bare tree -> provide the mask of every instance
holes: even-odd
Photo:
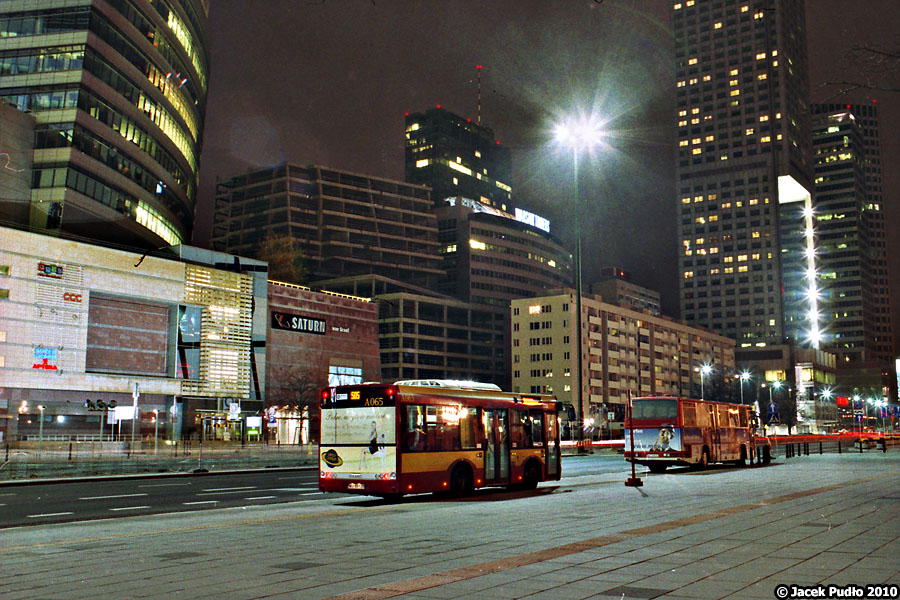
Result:
[[[860,89],[864,89],[887,92],[900,92],[900,49],[890,50],[870,44],[854,45],[842,60],[855,75],[845,80],[825,82],[822,87],[839,87],[834,96],[845,94]]]
[[[328,363],[323,350],[306,346],[301,353],[285,357],[272,367],[272,376],[267,385],[267,406],[285,406],[299,413],[302,427],[304,421],[308,421],[310,440],[317,440],[319,430],[318,411],[319,391],[328,385]]]
[[[258,259],[269,263],[269,278],[299,285],[305,284],[307,276],[304,253],[298,241],[292,237],[285,235],[277,235],[270,233],[261,242],[256,253]]]

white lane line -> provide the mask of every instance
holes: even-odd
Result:
[[[41,514],[27,515],[26,518],[38,518],[47,517],[62,516],[75,514],[72,512],[60,512],[58,513],[47,513]]]
[[[80,500],[88,500],[111,499],[125,498],[136,497],[147,496],[147,493],[139,493],[135,494],[109,495],[105,496],[85,497],[78,498]]]
[[[165,487],[183,487],[190,486],[190,483],[167,483],[165,484],[152,484],[140,485],[137,487],[142,488]]]
[[[201,501],[189,502],[185,502],[182,504],[188,506],[192,505],[211,504],[218,504],[218,501],[214,500],[210,500],[212,501]]]
[[[197,496],[214,495],[239,494],[248,493],[247,488],[242,490],[232,490],[220,491],[198,492],[196,494]],[[249,489],[255,489],[254,487]]]
[[[131,507],[126,507],[114,508],[108,509],[111,511],[117,511],[136,510],[147,509],[151,507],[149,506],[135,506]]]
[[[246,490],[250,490],[257,489],[258,486],[244,486],[242,487],[236,487],[214,488],[202,489],[201,492],[212,492],[227,491]]]
[[[253,500],[272,499],[277,498],[277,496],[259,496],[257,497],[246,497],[245,500]]]
[[[297,494],[299,495],[314,495],[323,494],[323,492],[317,491],[313,492],[301,492]]]
[[[0,494],[0,497],[7,497],[14,496],[17,494],[13,493],[6,493],[4,494]]]
[[[288,492],[297,492],[318,491],[318,486],[308,486],[306,487],[302,487],[280,488],[270,488],[269,491]]]

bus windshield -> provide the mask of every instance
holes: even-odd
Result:
[[[641,419],[664,419],[674,421],[677,419],[677,399],[673,398],[651,398],[647,399],[640,399],[633,402],[632,414],[632,418],[636,420]]]

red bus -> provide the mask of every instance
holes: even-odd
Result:
[[[771,446],[768,438],[756,435],[756,415],[748,405],[669,397],[634,398],[631,418],[625,421],[625,459],[648,466],[651,472],[661,473],[670,465],[691,465],[701,468],[712,462],[733,462],[744,465],[755,460],[767,464],[771,459]],[[631,433],[633,429],[634,448],[632,452]]]
[[[463,495],[483,486],[516,486],[533,489],[540,481],[560,479],[559,404],[554,397],[501,392],[497,386],[464,382],[425,380],[391,384],[367,383],[326,388],[321,391],[320,424],[319,489],[325,492],[355,493],[391,497],[417,493],[440,492]]]

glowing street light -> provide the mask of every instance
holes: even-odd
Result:
[[[740,388],[740,392],[741,404],[744,405],[744,383],[750,379],[751,375],[749,371],[745,370],[740,373],[738,377],[740,378],[741,383]]]
[[[39,435],[39,456],[40,456],[42,449],[43,434],[44,416],[44,412],[45,408],[42,404],[37,406],[40,412]]]
[[[574,184],[575,258],[576,284],[576,303],[577,382],[576,402],[578,426],[578,447],[583,449],[584,429],[583,388],[582,310],[582,272],[579,199],[578,155],[580,150],[589,150],[599,144],[602,138],[602,133],[599,122],[591,115],[587,116],[583,115],[577,118],[565,120],[554,127],[554,138],[559,145],[572,149]]]
[[[704,391],[704,378],[712,372],[712,366],[708,364],[704,364],[699,369],[701,381],[701,400],[705,400]]]

